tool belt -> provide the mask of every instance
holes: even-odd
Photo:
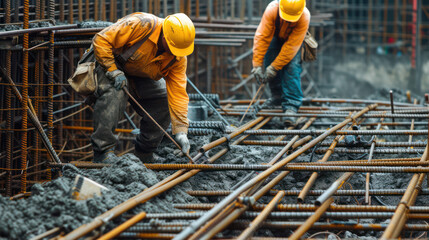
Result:
[[[77,67],[73,75],[67,80],[73,89],[80,94],[84,96],[88,96],[94,93],[98,86],[97,75],[95,69],[96,65],[94,53],[92,46],[86,51],[82,58],[79,62]]]
[[[318,43],[310,33],[311,32],[307,32],[305,37],[304,42],[302,47],[301,56],[302,61],[306,62],[310,62],[316,60],[317,58],[317,51]]]

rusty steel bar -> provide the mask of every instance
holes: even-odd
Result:
[[[365,100],[359,99],[346,99],[324,98],[315,98],[311,99],[309,98],[305,98],[304,97],[303,102],[320,103],[341,103],[362,104],[376,104],[380,106],[390,106],[390,102],[388,101]],[[234,104],[247,104],[251,101],[249,100],[223,100],[219,102],[221,103],[219,104],[229,104],[227,103]],[[396,102],[393,104],[397,106],[411,107],[415,107],[415,105],[406,103]]]
[[[267,113],[261,112],[263,113],[257,113],[256,116],[271,117],[284,117],[288,116],[297,117],[307,117],[328,118],[344,118],[348,116],[345,114],[334,114],[336,113],[328,114],[316,114],[298,113],[294,114],[274,113]],[[384,114],[375,113],[371,114],[367,114],[361,117],[366,118],[379,118],[383,117],[388,118],[423,118],[423,119],[428,117],[428,114]],[[225,113],[221,113],[224,115],[233,116],[242,116],[241,112],[229,112]]]
[[[396,210],[396,206],[361,205],[330,205],[327,210],[334,212],[348,212],[353,211],[358,212],[362,211],[375,212],[393,212]],[[276,211],[315,211],[319,208],[313,204],[278,204],[276,207]],[[174,204],[173,206],[178,209],[189,210],[208,210],[215,206],[215,204]],[[415,213],[429,213],[429,207],[425,206],[410,206],[410,212]],[[252,204],[251,209],[255,211],[260,211],[264,210],[267,206],[267,204]],[[401,191],[405,193],[405,190]]]
[[[49,166],[53,168],[60,168],[67,165],[72,165],[78,168],[91,169],[99,169],[104,167],[108,167],[112,166],[111,164],[101,163],[83,162],[71,162],[69,163],[60,163],[62,164],[54,163],[50,163]]]
[[[369,218],[384,219],[391,218],[394,213],[390,212],[324,212],[321,216],[328,218],[348,219],[349,218]],[[203,216],[206,212],[199,211],[197,212],[191,212],[169,213],[148,213],[147,216],[148,219],[195,219]],[[307,218],[311,217],[315,213],[310,211],[311,212],[272,212],[269,214],[268,219],[274,219]],[[242,214],[242,218],[254,218],[258,216],[260,212],[247,211]],[[429,214],[425,214],[421,215],[414,214],[409,217],[413,219],[421,219],[429,216]],[[203,239],[202,237],[197,239]]]
[[[405,223],[404,219],[406,216],[409,207],[415,203],[412,198],[414,190],[418,194],[421,188],[421,185],[425,176],[424,174],[414,174],[408,186],[406,191],[401,200],[388,226],[380,239],[386,239],[397,238]],[[429,144],[425,150],[424,154],[422,156],[420,161],[423,162],[427,161]]]
[[[307,165],[291,164],[287,164],[282,167],[277,168],[275,171],[321,171],[350,172],[366,172],[364,171],[383,173],[429,173],[429,167],[418,167],[422,165],[426,166],[429,164],[425,163],[423,164],[409,164],[413,167],[398,166],[400,167],[388,167],[381,164],[377,166],[371,166],[370,164],[362,166],[355,166],[353,165],[347,166],[323,164]],[[239,170],[253,170],[258,171],[270,169],[273,165],[256,165],[228,164],[144,164],[148,169],[157,170],[168,170],[191,169],[195,169],[203,171],[224,171],[228,170],[232,171]]]
[[[365,199],[365,203],[368,204],[370,203],[369,188],[370,190],[370,174],[369,171],[366,175],[365,190],[366,190]],[[376,139],[377,135],[373,135],[373,139],[368,157],[368,163],[370,163],[371,162],[373,157],[376,144]],[[384,120],[384,118],[382,118],[381,117],[380,122],[377,126],[376,130],[379,130],[381,127],[381,125]],[[392,104],[392,109],[393,107],[393,97],[391,100]],[[392,94],[392,91],[391,92]],[[393,119],[392,120],[393,122]]]
[[[417,154],[421,154],[424,150],[424,148],[417,148],[409,149],[411,148],[408,148],[404,149],[377,149],[373,150],[374,153],[387,154],[397,154],[402,153]],[[338,148],[337,150],[336,148],[336,153],[369,153],[371,149],[352,149],[342,148]],[[329,150],[325,148],[322,148],[315,150],[315,153],[324,153]]]
[[[52,229],[47,231],[48,232],[43,233],[32,238],[29,240],[40,240],[50,237],[55,234],[59,234],[61,230],[61,228],[60,227],[56,227]]]
[[[22,127],[23,133],[22,131],[21,148],[21,168],[24,169],[22,173],[21,180],[21,193],[26,192],[27,184],[27,175],[26,177],[27,170],[25,170],[27,167],[27,140],[28,135],[27,130],[28,119],[27,111],[29,110],[28,105],[29,98],[28,95],[28,91],[29,87],[28,83],[29,69],[28,65],[29,59],[29,55],[28,51],[24,51],[23,54],[22,85],[23,83],[22,90]],[[26,31],[29,27],[29,0],[24,0],[24,19],[23,30]],[[25,32],[23,39],[23,47],[28,49],[29,45],[29,34]]]
[[[243,192],[247,190],[260,181],[264,179],[270,175],[275,171],[294,159],[307,150],[315,146],[319,142],[323,140],[337,130],[343,127],[347,124],[353,121],[360,117],[365,113],[377,107],[377,105],[375,104],[367,107],[351,117],[338,124],[302,147],[302,148],[296,151],[284,159],[274,165],[269,169],[266,170],[247,182],[224,199],[217,205],[209,211],[206,214],[195,221],[183,231],[177,235],[174,239],[177,240],[183,240],[192,234],[213,217],[220,211],[225,207],[232,202]]]
[[[375,142],[375,146],[378,147],[425,147],[427,143],[421,142]],[[280,141],[260,140],[245,140],[244,142],[243,140],[241,145],[253,145],[272,146],[284,146],[288,144],[288,141]],[[332,142],[325,141],[320,143],[320,146],[331,146]],[[348,145],[344,142],[339,142],[335,145],[338,147],[345,147]],[[371,143],[363,143],[358,147],[371,147]]]
[[[415,130],[409,131],[411,130],[338,130],[331,134],[336,135],[427,135],[428,130]],[[248,130],[243,132],[244,134],[253,135],[320,135],[326,132],[325,130]],[[227,133],[230,131],[226,131]]]
[[[387,224],[370,224],[347,222],[336,221],[335,223],[321,222],[316,222],[310,229],[329,230],[373,231],[380,231],[384,230],[387,226]],[[179,232],[184,229],[185,225],[190,224],[187,222],[177,224],[161,223],[157,226],[147,225],[149,224],[135,226],[128,230],[128,232],[123,233],[122,238],[127,236],[131,237],[136,233],[146,233],[150,232],[155,233],[175,233]],[[301,226],[305,222],[285,221],[266,221],[261,225],[266,229],[296,229]],[[406,224],[404,227],[405,230],[412,231],[425,231],[429,230],[429,225],[423,224]],[[234,229],[241,229],[247,226],[250,222],[246,220],[237,220],[230,226]],[[269,238],[253,237],[250,239],[255,240],[269,239],[272,240],[278,239],[287,240],[283,238]],[[232,240],[237,238],[220,238],[216,237],[217,240],[224,239]]]
[[[54,26],[48,27],[32,28],[28,28],[28,26],[26,28],[19,30],[14,30],[10,31],[0,32],[0,38],[5,37],[18,36],[27,34],[38,33],[48,31],[52,31],[56,30],[65,29],[77,28],[79,26],[76,24],[69,24],[67,25]],[[28,49],[28,43],[26,47],[23,48]],[[25,6],[24,4],[24,8],[25,10]],[[25,20],[24,23],[25,25]],[[28,24],[28,20],[27,23]]]
[[[329,218],[341,219],[358,218],[364,218],[387,219],[393,217],[394,213],[392,212],[326,212],[322,214],[322,217]],[[145,216],[149,219],[194,219],[202,216],[208,212],[201,211],[196,212],[190,212],[168,213],[149,213]],[[308,218],[312,216],[315,212],[309,211],[305,212],[271,212],[268,217],[268,219],[289,219]],[[408,219],[424,220],[429,218],[429,214],[414,213],[408,215]],[[256,218],[261,212],[250,211],[242,213],[242,218],[246,219],[249,218]],[[200,239],[207,239],[205,238],[197,238]]]
[[[115,238],[117,236],[125,230],[129,228],[139,222],[146,217],[146,212],[141,212],[117,227],[109,232],[101,236],[98,240],[106,240]]]
[[[244,230],[237,239],[238,240],[245,240],[251,237],[252,237],[253,233],[260,227],[262,223],[266,218],[274,209],[278,204],[285,194],[284,191],[279,191],[276,195],[257,217],[249,224],[249,227]]]
[[[411,124],[411,122],[394,122],[396,123],[388,122],[383,122],[382,125],[385,126],[410,126]],[[328,126],[335,125],[335,122],[318,122],[314,123],[314,126]],[[427,126],[427,122],[414,122],[414,125],[417,126]],[[379,124],[377,123],[364,123],[361,125],[366,126],[376,126]]]
[[[311,163],[291,163],[287,165],[291,166],[295,165],[324,166],[404,166],[402,167],[411,166],[429,166],[429,163],[425,162],[426,163],[422,163],[417,161],[386,161],[388,162],[380,161],[373,162],[375,161],[373,161],[369,163],[367,162],[351,162],[344,161],[340,162],[331,162],[321,163],[317,162]]]
[[[156,240],[163,239],[172,239],[175,235],[176,234],[160,233],[131,233],[125,232],[127,233],[123,233],[118,237],[123,238],[129,238],[134,239],[132,238],[139,239],[158,239]]]
[[[333,202],[335,200],[331,197],[320,206],[311,217],[309,217],[305,223],[300,226],[290,237],[289,235],[289,239],[296,240],[300,239],[311,227],[315,222],[319,220],[319,219],[326,211]]]
[[[335,230],[376,231],[380,231],[384,230],[387,226],[387,224],[370,224],[358,223],[344,222],[336,221],[335,223],[321,222],[316,222],[310,229],[327,230]],[[143,225],[134,227],[128,232],[124,233],[123,237],[129,236],[133,236],[131,232],[136,232],[140,233],[153,232],[173,233],[180,232],[188,223],[177,226],[171,226],[167,223],[165,223],[158,226]],[[296,229],[301,226],[305,222],[277,221],[267,221],[261,224],[263,228],[270,229]],[[412,231],[429,231],[429,225],[423,224],[406,224],[404,227],[405,230]],[[236,220],[231,226],[235,228],[240,229],[248,225],[251,222],[244,220]],[[270,238],[252,237],[252,240],[274,240],[278,239],[287,240],[283,238]],[[237,239],[233,237],[234,238],[215,238],[213,239],[222,240],[220,239],[230,240]]]
[[[298,114],[323,114],[331,116],[333,113],[334,115],[341,114],[346,115],[351,111],[359,110],[361,108],[336,108],[321,110],[323,109],[304,110],[300,108],[297,113]],[[425,114],[429,113],[429,110],[426,108],[401,108],[404,110],[399,110],[395,111],[395,114],[415,114],[419,113],[421,114],[425,113]],[[238,107],[221,110],[227,113],[232,113],[234,114],[239,113],[243,113],[244,109],[238,106],[236,106]],[[284,112],[280,109],[262,109],[259,113],[282,113]],[[377,112],[378,115],[379,113],[380,112],[384,112],[386,111],[381,108],[373,111],[373,112]],[[388,124],[395,125],[396,125],[396,122],[391,122]]]
[[[48,116],[47,123],[48,121],[48,131],[47,135],[52,145],[53,141],[53,103],[54,81],[54,37],[55,37],[53,32],[50,32],[49,40],[48,61],[48,66],[49,70],[48,73],[48,104],[47,108]],[[51,0],[50,3],[50,14],[53,19],[54,15],[54,4]]]
[[[419,158],[387,158],[385,159],[372,159],[373,163],[376,162],[385,162],[389,163],[390,162],[401,162],[399,161],[408,162],[417,162],[421,159]],[[358,164],[363,163],[368,164],[367,161],[368,160],[347,160],[349,159],[345,160],[331,161],[324,163],[325,164],[331,165],[340,164],[338,165],[345,164],[354,163]],[[300,165],[309,165],[320,164],[316,162],[315,163],[303,162],[302,163],[301,161]],[[297,164],[295,163],[289,163],[292,164]]]

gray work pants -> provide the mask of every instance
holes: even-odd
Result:
[[[118,139],[114,132],[119,120],[123,117],[128,97],[123,90],[116,90],[112,85],[111,81],[105,76],[105,72],[99,65],[96,70],[98,79],[98,88],[95,94],[96,100],[94,106],[94,115],[93,119],[94,131],[91,137],[94,152],[104,152],[114,147],[117,143]],[[131,77],[127,77],[130,93],[161,126],[165,129],[169,126],[170,120],[166,89],[165,80],[153,81],[155,80]],[[135,103],[131,101],[132,105],[136,111],[142,118],[140,125],[140,134],[136,137],[135,146],[137,151],[146,152],[154,152],[162,140],[164,134],[158,128]]]

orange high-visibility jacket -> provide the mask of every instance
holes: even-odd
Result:
[[[145,13],[134,13],[119,20],[114,24],[108,27],[96,34],[93,40],[94,53],[97,61],[108,71],[112,71],[117,69],[114,58],[114,54],[119,54],[134,44],[138,42],[151,32],[156,20],[156,25],[154,31],[150,36],[137,50],[128,60],[123,68],[125,75],[160,80],[163,76],[166,82],[169,107],[172,124],[172,129],[173,135],[182,132],[187,133],[189,124],[187,116],[189,99],[186,91],[187,77],[186,79],[187,57],[178,57],[166,52],[156,57],[158,49],[157,43],[161,32],[164,19]],[[166,68],[173,58],[177,58],[174,64]]]
[[[263,66],[263,59],[274,36],[275,32],[276,17],[280,19],[279,23],[280,27],[279,31],[279,38],[284,41],[283,45],[280,52],[276,58],[271,64],[276,70],[280,70],[293,59],[301,47],[310,24],[310,12],[306,7],[301,17],[297,22],[288,22],[280,18],[279,13],[279,5],[278,1],[272,1],[267,7],[263,15],[260,23],[256,31],[254,39],[253,56],[253,66],[256,67]]]

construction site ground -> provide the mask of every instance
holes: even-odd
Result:
[[[30,197],[11,201],[6,197],[0,197],[0,237],[6,239],[27,239],[36,236],[56,227],[61,227],[64,232],[69,232],[128,199],[134,196],[172,174],[175,171],[155,171],[149,169],[137,158],[131,152],[122,156],[108,160],[111,166],[100,169],[79,169],[70,165],[65,165],[60,169],[62,176],[49,182],[32,185]],[[249,171],[240,171],[203,171],[168,191],[131,210],[124,215],[109,222],[102,230],[106,232],[124,221],[129,217],[143,211],[150,213],[161,213],[188,212],[173,206],[177,204],[218,203],[223,197],[218,196],[206,197],[192,196],[186,193],[191,190],[228,191],[249,173]],[[247,165],[267,163],[271,159],[283,148],[279,146],[231,145],[230,150],[221,158],[214,163],[219,164],[236,164]],[[71,188],[75,178],[78,174],[89,178],[107,187],[110,191],[105,191],[101,197],[78,201],[71,198]],[[406,189],[412,174],[407,173],[371,173],[371,189]],[[311,236],[332,239],[360,238],[373,239],[380,237],[382,232],[378,231],[357,231],[353,232],[340,230],[324,232],[311,230],[305,236]],[[291,173],[273,188],[279,190],[301,190],[311,173],[302,171]],[[174,145],[165,138],[156,153],[159,157],[157,163],[181,163],[185,164],[189,161],[183,157],[177,157]],[[191,146],[191,155],[197,152],[200,147],[222,137],[221,132],[204,136],[190,136]],[[317,181],[312,189],[326,189],[344,173],[340,172],[321,172]],[[365,173],[357,173],[342,186],[341,190],[365,189]],[[380,196],[372,198],[372,205],[387,205],[396,206],[401,199],[401,195],[395,196]],[[261,227],[254,236],[277,237],[284,237],[291,234],[293,230],[271,230]],[[364,196],[336,196],[334,204],[352,204],[359,205],[364,204]],[[294,162],[313,162],[322,158],[324,154],[311,151],[298,157]],[[368,157],[364,154],[334,153],[329,160],[358,159]],[[281,118],[277,117],[265,125],[264,129],[283,129]],[[377,158],[391,157],[400,158],[420,157],[422,153],[418,154],[378,154]],[[404,142],[408,140],[408,136],[384,136],[379,141],[391,142],[395,141]],[[373,218],[357,218],[342,220],[351,224],[360,223],[375,223]],[[228,228],[216,237],[230,237],[240,233]],[[407,98],[404,92],[395,91],[395,101],[405,102]],[[282,199],[281,204],[293,204],[297,201],[295,196],[286,196]],[[370,98],[378,97],[378,100],[387,100],[387,96],[383,96],[386,91],[382,89]],[[260,136],[251,136],[246,140],[272,140],[272,137]],[[415,205],[424,205],[429,199],[425,196],[419,196]],[[410,232],[409,238],[421,237],[426,233],[418,232]],[[260,198],[259,203],[268,203],[273,196]],[[313,203],[317,196],[309,196],[304,203]],[[228,120],[238,125],[238,117],[228,117]],[[377,223],[388,223],[391,219],[384,219]],[[413,141],[419,141],[424,138],[417,136]],[[325,141],[332,141],[335,136],[330,136]],[[212,150],[224,148],[224,144]],[[414,221],[419,224],[425,221]],[[428,186],[424,182],[423,189]],[[420,126],[415,129],[425,129]],[[217,117],[211,116],[213,120]]]

